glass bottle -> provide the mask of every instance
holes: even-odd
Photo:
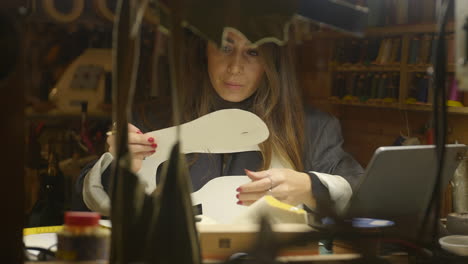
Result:
[[[70,211],[65,213],[65,224],[63,229],[57,235],[57,258],[61,260],[70,261],[81,261],[108,260],[109,256],[109,244],[110,230],[99,225],[100,215],[94,212],[76,212]]]

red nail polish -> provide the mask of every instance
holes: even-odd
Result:
[[[156,148],[157,146],[156,142],[155,144],[154,142],[151,146],[152,148]]]
[[[151,150],[153,151],[150,151],[150,153],[155,153],[155,150]]]
[[[242,201],[238,201],[237,204],[242,205]]]
[[[154,142],[154,138],[153,137],[149,137],[151,138],[148,138],[148,142],[153,143]]]
[[[241,188],[239,186],[236,190],[237,192],[241,192]]]
[[[135,132],[138,134],[142,134],[142,132],[140,131]]]
[[[236,198],[239,198],[240,195],[238,194],[236,194]]]

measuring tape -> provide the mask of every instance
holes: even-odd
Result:
[[[24,236],[37,234],[48,233],[56,233],[62,230],[63,228],[63,226],[45,226],[43,227],[24,228],[23,230],[23,234]]]

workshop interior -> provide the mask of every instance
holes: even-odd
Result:
[[[193,263],[468,263],[468,33],[468,0],[80,0],[1,0],[0,5],[0,79],[3,150],[2,161],[4,182],[0,192],[2,238],[0,252],[1,263]],[[227,59],[226,42],[234,45],[233,35],[246,39],[249,49],[231,61],[247,76],[262,46],[289,49],[288,57],[262,58],[260,65],[273,71],[283,71],[282,63],[290,62],[299,95],[297,99],[286,92],[279,92],[280,107],[318,111],[336,121],[341,161],[332,164],[329,171],[312,172],[297,170],[310,176],[311,188],[317,209],[305,203],[293,204],[273,193],[277,178],[268,174],[262,180],[268,185],[263,196],[247,207],[236,204],[242,184],[261,182],[247,168],[233,175],[221,175],[196,188],[193,173],[197,169],[208,176],[214,168],[197,168],[200,161],[220,161],[221,171],[235,162],[234,153],[257,153],[272,159],[267,172],[284,167],[281,159],[264,154],[266,142],[277,135],[266,117],[242,104],[232,103],[216,90],[223,105],[210,113],[184,112],[189,107],[204,107],[191,99],[206,96],[204,88],[215,86],[211,72],[210,47],[215,47]],[[151,136],[152,153],[141,158],[139,170],[135,170],[131,133]],[[362,171],[357,180],[350,183],[334,168],[346,165],[349,156]],[[301,150],[307,146],[313,151],[334,138],[334,134],[321,134],[314,129],[310,134],[318,141],[300,145]],[[325,149],[310,166],[312,170],[328,162],[334,149]],[[324,191],[327,199],[336,205],[322,211],[319,191]],[[208,70],[199,80],[186,77],[203,68]],[[308,129],[306,124],[286,128],[293,134],[304,136],[293,129]],[[223,81],[232,93],[241,86]],[[280,146],[288,150],[297,146],[284,140]],[[261,84],[247,103],[269,85]],[[185,60],[199,58],[200,64],[187,65]],[[292,124],[278,118],[277,128]],[[133,130],[139,120],[146,130]],[[194,87],[191,94],[184,91],[187,83]],[[269,109],[267,98],[259,109]],[[116,139],[110,149],[109,138]],[[241,165],[249,164],[250,156]]]

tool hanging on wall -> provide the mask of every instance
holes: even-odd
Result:
[[[7,79],[14,71],[16,66],[18,57],[20,53],[19,47],[20,39],[18,28],[13,18],[6,15],[7,14],[0,13],[0,56],[2,59],[0,65],[0,81]]]
[[[78,18],[80,17],[83,12],[85,4],[84,5],[84,0],[71,0],[67,2],[71,2],[71,10],[67,13],[66,13],[62,11],[57,8],[57,1],[53,0],[42,0],[42,7],[47,15],[48,15],[53,19],[59,22],[64,23],[69,23],[74,21]]]
[[[109,6],[109,2],[111,1],[103,0],[94,0],[93,2],[93,6],[96,13],[103,18],[111,22],[113,22],[115,18],[115,3],[113,6]]]
[[[88,102],[88,113],[100,113],[103,111],[101,107],[105,100],[105,76],[106,72],[111,72],[112,68],[112,63],[111,50],[107,49],[94,49],[90,48],[85,50],[82,54],[71,63],[66,70],[49,95],[50,100],[55,102],[59,111],[78,114],[81,110],[81,102]]]
[[[152,25],[158,25],[160,24],[160,20],[159,16],[158,16],[153,8],[151,8],[151,0],[148,4],[148,8],[146,8],[146,10],[144,14],[144,22],[145,22]]]
[[[116,5],[115,1],[101,0],[93,0],[93,4],[94,10],[99,16],[107,20],[107,21],[114,22],[115,18],[115,13]],[[159,19],[158,17],[151,8],[147,8],[144,14],[143,18],[146,23],[153,25],[158,25],[159,23]]]

